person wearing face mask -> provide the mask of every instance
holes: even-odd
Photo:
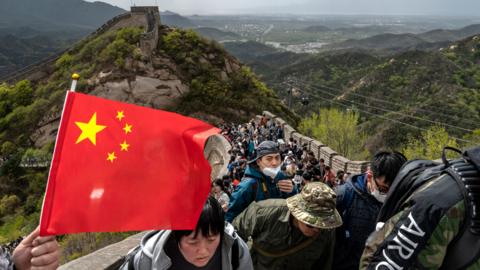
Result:
[[[376,220],[381,207],[386,197],[388,191],[392,183],[400,169],[407,160],[404,155],[398,152],[381,151],[376,154],[371,161],[370,167],[366,173],[352,176],[344,185],[338,187],[336,191],[337,195],[337,208],[341,215],[344,223],[341,227],[337,229],[337,238],[335,250],[333,269],[341,270],[346,269],[358,269],[361,257],[365,243],[369,235],[375,230]]]
[[[278,144],[272,141],[264,141],[257,146],[255,158],[249,161],[243,178],[233,193],[230,201],[226,215],[226,220],[230,222],[253,202],[273,198],[287,198],[294,195],[298,192],[291,179],[286,176],[281,170],[282,165],[280,151]]]
[[[336,195],[334,191],[322,182],[308,183],[299,194],[286,199],[271,199],[253,203],[234,220],[232,224],[237,230],[237,232],[242,239],[252,238],[252,246],[250,250],[255,270],[261,270],[275,269],[280,270],[331,270],[335,239],[335,229],[342,224],[341,217],[335,207]]]

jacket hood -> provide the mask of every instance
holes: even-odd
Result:
[[[366,174],[358,174],[360,175],[356,175],[352,176],[351,181],[351,182],[357,190],[365,194],[369,194],[367,187],[366,178],[367,180]]]
[[[267,177],[257,169],[251,165],[246,166],[245,175],[249,175],[254,177],[255,178],[262,178]]]
[[[141,252],[152,261],[152,265],[160,265],[159,269],[167,269],[171,266],[171,261],[165,252],[164,247],[172,232],[171,230],[163,230],[161,231],[152,231],[148,233],[142,238],[141,243]],[[230,250],[235,240],[238,236],[233,226],[226,222],[224,230],[224,236],[222,244],[222,249]]]

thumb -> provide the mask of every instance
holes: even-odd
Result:
[[[39,236],[40,230],[38,225],[35,230],[30,233],[27,237],[22,240],[22,242],[24,245],[28,245],[28,246],[32,245],[34,239]]]

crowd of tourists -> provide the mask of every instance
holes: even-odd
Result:
[[[472,231],[468,225],[474,217],[465,205],[471,206],[472,202],[466,199],[462,185],[453,180],[455,172],[447,173],[456,164],[470,176],[479,170],[480,148],[464,153],[464,157],[454,161],[452,166],[445,157],[443,163],[417,160],[408,161],[403,154],[395,151],[383,151],[375,153],[366,172],[354,175],[341,171],[335,171],[305,145],[300,144],[291,137],[285,142],[283,129],[272,120],[264,116],[258,122],[252,121],[243,125],[224,125],[221,132],[232,145],[227,175],[212,182],[212,191],[196,229],[182,232],[179,238],[174,231],[153,232],[142,241],[143,248],[132,251],[122,269],[322,269],[467,269],[480,269],[479,250],[480,237],[468,233]],[[214,203],[218,205],[213,216],[209,209]],[[475,180],[480,181],[480,177],[477,172]],[[477,168],[472,167],[476,160]],[[167,238],[161,236],[174,234]],[[469,244],[476,247],[468,249]]]
[[[480,228],[476,228],[476,200],[478,191],[469,188],[465,181],[480,181],[480,147],[462,153],[463,157],[450,162],[443,155],[443,162],[415,160],[409,162],[404,155],[395,151],[383,151],[375,153],[366,172],[354,175],[341,171],[335,171],[305,145],[300,144],[292,138],[285,141],[283,129],[272,120],[264,116],[260,120],[241,125],[227,124],[222,127],[222,134],[231,144],[228,174],[212,182],[211,194],[205,203],[195,230],[172,230],[153,231],[146,234],[139,245],[127,255],[120,269],[182,269],[230,270],[271,269],[293,270],[314,269],[480,269]],[[58,245],[54,238],[40,238],[35,232],[20,243],[21,250],[13,253],[17,258],[16,269],[54,269],[58,264]],[[13,269],[11,263],[5,267],[0,269]]]

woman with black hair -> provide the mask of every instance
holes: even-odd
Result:
[[[209,197],[204,206],[195,230],[181,230],[173,231],[169,230],[155,231],[146,234],[141,241],[140,245],[129,253],[125,262],[119,269],[128,270],[132,269],[141,270],[153,269],[164,270],[171,269],[189,270],[193,269],[214,270],[253,270],[253,267],[248,247],[244,241],[236,234],[232,225],[224,221],[224,214],[223,210],[215,198]]]
[[[228,206],[230,199],[230,195],[227,190],[222,179],[217,179],[212,182],[211,193],[211,195],[219,202],[222,208],[225,212],[228,210]]]

